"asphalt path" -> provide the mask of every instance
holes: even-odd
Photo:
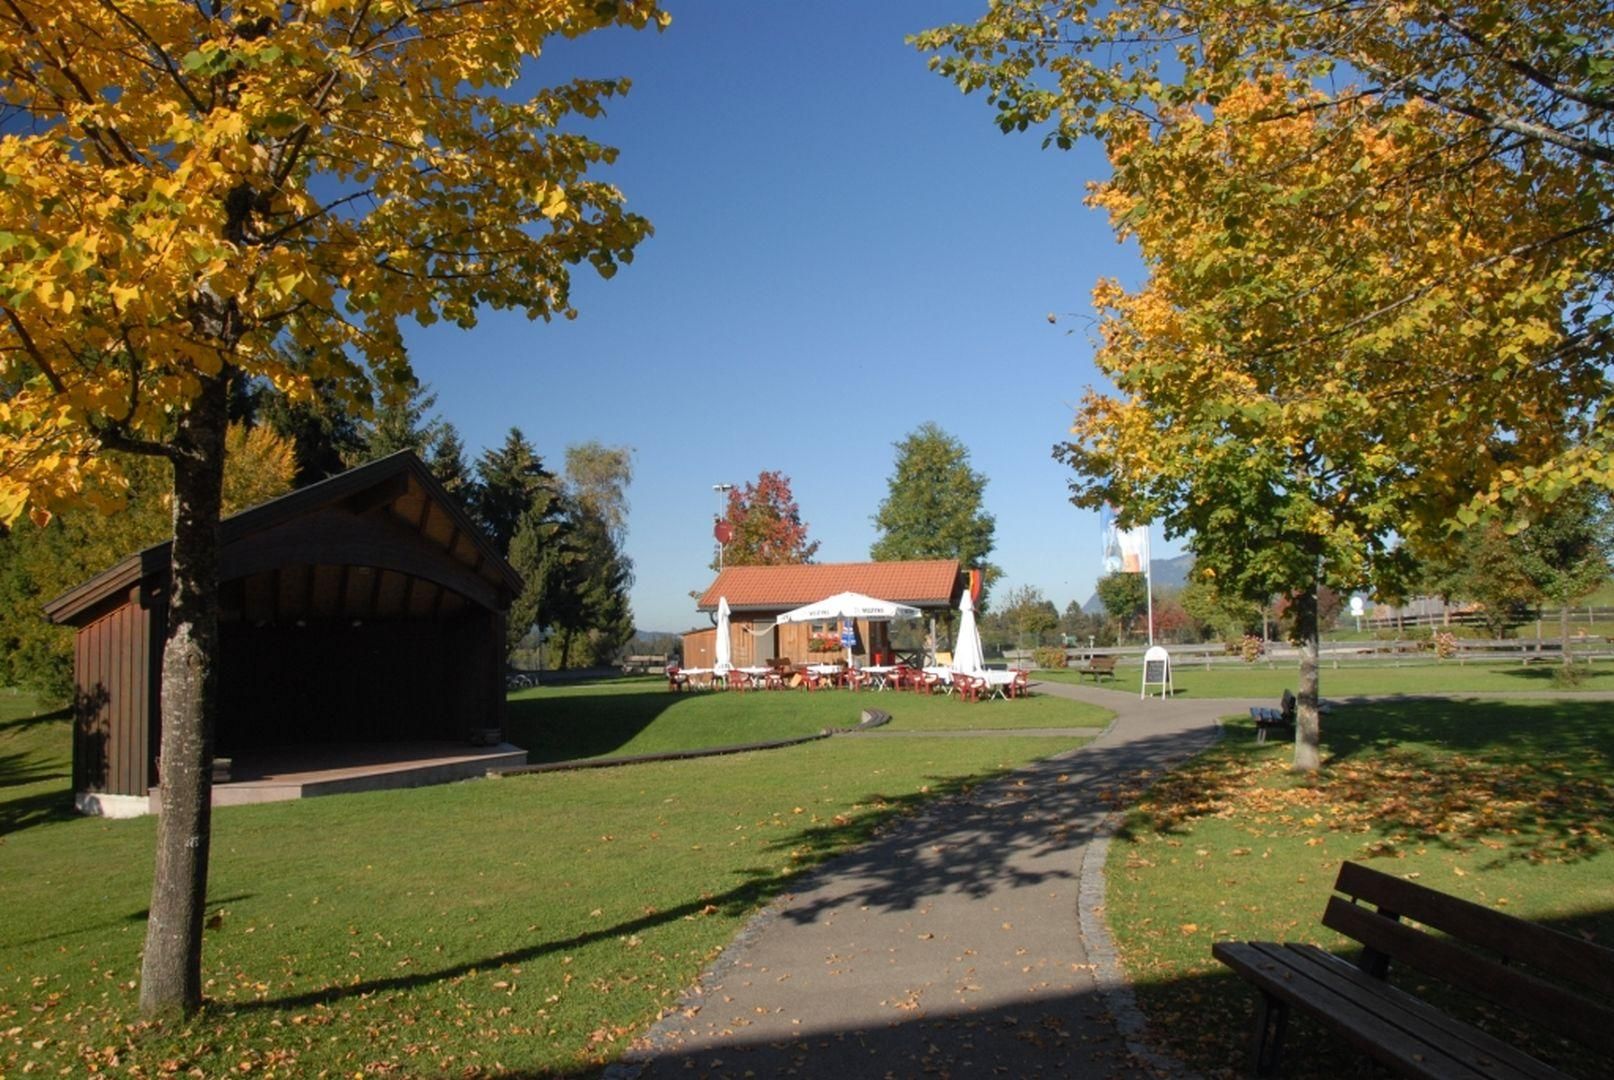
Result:
[[[1103,863],[1116,818],[1111,803],[1119,787],[1134,788],[1215,740],[1218,719],[1267,700],[1140,700],[1135,692],[1041,682],[1036,692],[1098,704],[1115,712],[1115,720],[1088,744],[1029,766],[901,822],[872,842],[819,868],[754,919],[681,1001],[606,1074],[614,1080],[636,1077],[1118,1077],[1187,1075],[1173,1062],[1156,1056],[1141,1044],[1142,1025],[1104,923]]]

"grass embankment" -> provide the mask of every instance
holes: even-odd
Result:
[[[1280,743],[1257,746],[1247,722],[1232,722],[1224,742],[1150,790],[1110,850],[1107,914],[1155,1037],[1205,1072],[1243,1068],[1252,1021],[1253,993],[1212,959],[1209,946],[1219,938],[1311,941],[1337,951],[1348,951],[1348,943],[1318,922],[1340,862],[1353,859],[1522,917],[1551,923],[1608,945],[1614,941],[1614,715],[1604,702],[1528,701],[1388,703],[1344,707],[1325,719],[1326,768],[1313,780],[1289,772],[1290,748]],[[1286,1075],[1334,1077],[1358,1056],[1305,1021],[1287,1039]],[[1502,1007],[1480,1017],[1506,1038],[1516,1038]],[[1536,1043],[1537,1052],[1562,1053],[1550,1041]],[[1602,1072],[1594,1065],[1577,1068],[1590,1077]]]
[[[215,813],[204,965],[209,1006],[187,1023],[151,1028],[138,1022],[136,983],[149,887],[154,822],[76,818],[68,813],[67,720],[26,720],[16,707],[0,730],[0,1076],[104,1072],[137,1075],[541,1075],[591,1074],[669,1005],[757,908],[788,887],[798,872],[866,839],[876,827],[924,802],[1081,741],[1071,737],[836,739],[782,751],[225,809]],[[607,687],[525,695],[511,709],[533,727],[541,757],[587,744],[597,751],[676,746],[691,737],[740,742],[732,728],[784,723],[765,694],[729,700],[673,696],[649,683],[638,692],[652,717],[631,722],[632,738],[591,730],[633,696]],[[1094,722],[1097,710],[1030,701],[965,707],[982,720],[1032,706],[1055,709],[1060,727]],[[780,695],[799,709],[832,707],[818,695]],[[746,708],[731,725],[699,714]]]
[[[728,691],[667,692],[665,680],[632,679],[573,686],[542,687],[518,692],[509,699],[507,726],[510,740],[528,750],[533,762],[660,753],[697,748],[755,743],[814,734],[826,728],[855,726],[863,709],[878,708],[892,715],[888,731],[927,732],[1104,726],[1109,714],[1103,710],[1047,696],[973,703],[952,696],[840,690]]]
[[[1325,663],[1319,674],[1323,697],[1337,699],[1365,695],[1460,693],[1559,692],[1566,690],[1614,690],[1614,664],[1579,665],[1580,681],[1572,688],[1556,682],[1557,664],[1471,663],[1408,660],[1398,665],[1353,663],[1334,668]],[[1278,697],[1285,688],[1295,690],[1299,674],[1294,663],[1226,665],[1208,669],[1186,662],[1173,667],[1174,696],[1198,698],[1247,697]],[[1124,663],[1118,666],[1115,680],[1105,680],[1100,686],[1136,693],[1140,685],[1141,666]],[[1093,686],[1092,676],[1081,677],[1075,668],[1061,671],[1038,671],[1033,678]]]

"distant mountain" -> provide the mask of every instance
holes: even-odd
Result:
[[[1151,576],[1152,586],[1156,591],[1164,589],[1179,589],[1187,584],[1188,575],[1193,565],[1193,555],[1186,553],[1173,558],[1151,560]],[[1103,613],[1103,606],[1096,592],[1082,606],[1083,611],[1090,614]]]

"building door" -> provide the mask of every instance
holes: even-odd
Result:
[[[750,632],[743,636],[748,639],[746,643],[750,654],[746,660],[739,662],[741,666],[760,666],[776,655],[776,625],[769,621],[754,621],[750,627]]]

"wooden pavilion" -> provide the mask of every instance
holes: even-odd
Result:
[[[443,748],[503,742],[505,616],[522,580],[415,455],[405,450],[235,515],[220,524],[221,650],[214,755],[239,767],[255,755],[284,757],[289,748],[347,747],[373,759],[377,746],[396,744],[436,748],[430,755],[441,764]],[[166,628],[170,543],[135,554],[46,605],[50,619],[76,628],[74,787],[81,810],[122,815],[143,812],[156,785],[160,730],[160,660]]]
[[[958,607],[965,581],[957,560],[923,560],[917,561],[811,564],[776,566],[735,566],[724,569],[697,602],[697,610],[715,616],[719,600],[726,597],[730,606],[732,661],[736,666],[761,665],[775,658],[798,664],[836,660],[843,656],[838,622],[774,624],[777,615],[842,592],[853,592],[914,607],[931,617]],[[887,623],[856,619],[858,644],[855,651],[871,663],[889,659],[893,652]],[[683,636],[683,664],[688,667],[710,667],[715,653],[716,627],[692,630]],[[837,642],[830,649],[812,648],[829,640]]]

